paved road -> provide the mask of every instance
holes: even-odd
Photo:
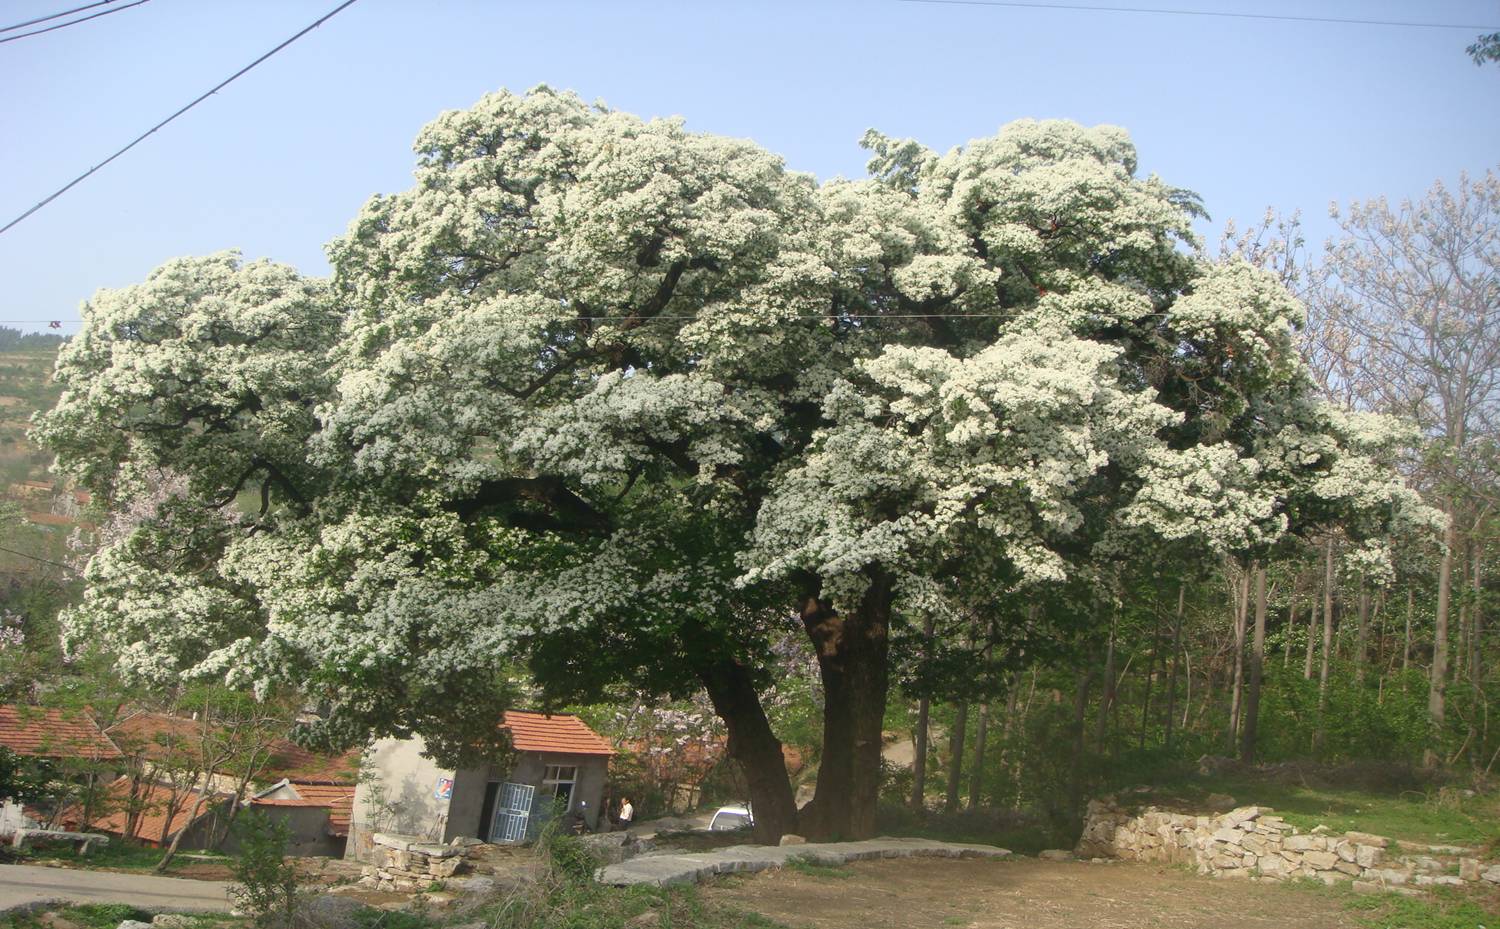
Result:
[[[227,883],[163,877],[137,874],[18,865],[0,865],[0,909],[22,903],[40,900],[59,899],[83,903],[126,903],[147,908],[207,910],[228,911]]]

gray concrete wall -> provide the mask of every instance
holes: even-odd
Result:
[[[287,854],[296,857],[339,857],[343,855],[345,846],[344,839],[330,835],[328,811],[326,807],[292,807],[252,806],[251,809],[287,823],[288,839]],[[230,854],[237,854],[240,850],[238,836],[232,830],[222,849]]]
[[[448,817],[443,841],[450,841],[461,836],[479,838],[485,833],[480,820],[486,787],[489,780],[490,768],[486,766],[455,771],[453,796],[449,806]]]
[[[369,857],[374,832],[392,832],[418,836],[434,841],[446,839],[448,830],[450,800],[435,798],[435,788],[439,777],[455,778],[455,797],[458,791],[456,772],[439,766],[435,760],[421,756],[426,744],[420,738],[379,740],[366,752],[355,794],[350,833],[345,856],[364,860]]]
[[[546,767],[550,765],[574,765],[578,770],[570,806],[575,809],[579,801],[587,801],[586,820],[590,829],[597,829],[607,773],[607,758],[600,756],[574,755],[543,753],[521,753],[514,769],[501,779],[516,783],[533,785],[537,790],[537,805],[533,807],[534,819],[541,805],[551,801],[550,786],[543,784]]]

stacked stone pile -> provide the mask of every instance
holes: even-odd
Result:
[[[393,834],[376,833],[373,837],[373,863],[362,869],[361,885],[383,891],[408,893],[426,890],[433,881],[441,881],[452,877],[464,867],[467,846],[458,843],[448,844],[425,842],[418,837]]]
[[[1357,889],[1418,887],[1479,881],[1500,884],[1500,865],[1484,865],[1470,849],[1455,846],[1397,845],[1386,837],[1356,832],[1336,834],[1321,826],[1304,834],[1264,807],[1246,806],[1221,815],[1197,815],[1149,807],[1139,812],[1127,811],[1110,798],[1090,801],[1084,829],[1076,850],[1081,858],[1108,858],[1193,865],[1201,873],[1228,878],[1261,879],[1311,878],[1328,883],[1355,880]]]

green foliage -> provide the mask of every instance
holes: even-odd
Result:
[[[589,882],[594,879],[594,875],[600,863],[596,856],[586,847],[579,837],[554,831],[542,844],[543,850],[551,872],[564,880],[574,882]]]
[[[852,876],[852,872],[841,864],[832,864],[820,861],[813,857],[805,855],[788,857],[785,867],[790,870],[808,877],[835,879],[846,879]]]
[[[49,796],[49,786],[56,776],[55,766],[46,759],[18,754],[0,745],[0,800],[11,800],[24,805],[32,805]]]
[[[250,915],[258,927],[291,926],[296,913],[297,905],[298,878],[293,862],[286,858],[288,828],[284,820],[271,818],[255,810],[239,818],[238,824],[240,853],[230,866],[237,883],[231,887],[230,893],[238,909]]]

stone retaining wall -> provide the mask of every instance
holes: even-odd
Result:
[[[372,864],[362,869],[361,884],[378,890],[410,893],[427,889],[432,882],[451,878],[463,867],[466,848],[462,846],[427,842],[412,836],[376,833],[372,838]]]
[[[1500,865],[1485,866],[1470,848],[1398,844],[1385,837],[1356,832],[1337,834],[1321,826],[1305,834],[1273,814],[1270,808],[1247,806],[1219,815],[1197,815],[1149,807],[1132,813],[1110,798],[1091,801],[1076,853],[1083,858],[1108,858],[1192,865],[1201,873],[1226,878],[1263,879],[1311,878],[1328,883],[1353,880],[1375,887],[1428,886],[1480,881],[1500,884]]]

